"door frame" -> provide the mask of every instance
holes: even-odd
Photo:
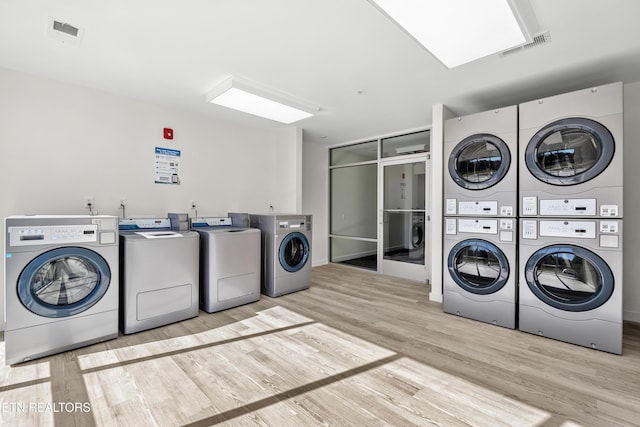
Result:
[[[430,284],[431,272],[431,226],[430,222],[431,216],[430,184],[431,180],[430,153],[419,153],[419,154],[388,158],[381,158],[378,163],[378,237],[377,241],[378,273],[419,281]],[[424,264],[415,264],[384,259],[384,247],[385,243],[384,238],[385,215],[384,202],[384,171],[386,166],[391,166],[421,162],[422,160],[425,165],[425,207],[424,212],[425,216],[424,227]],[[407,212],[414,212],[412,209]]]

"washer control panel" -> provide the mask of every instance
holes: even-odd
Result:
[[[498,212],[498,201],[473,201],[471,202],[459,202],[458,209],[460,215],[487,216],[497,216]]]
[[[594,238],[596,237],[596,227],[597,225],[595,221],[553,221],[541,220],[539,226],[539,232],[540,236],[559,237]]]
[[[11,227],[7,230],[10,236],[10,246],[19,246],[38,245],[56,243],[72,243],[97,242],[97,232],[98,228],[96,224],[72,225],[48,226],[26,227]]]
[[[498,220],[494,219],[458,219],[458,232],[463,233],[470,233],[493,234],[498,234]]]

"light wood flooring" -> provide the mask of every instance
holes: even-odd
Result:
[[[259,302],[213,314],[202,312],[197,318],[10,367],[0,367],[0,425],[25,426],[205,426],[209,425],[260,426],[405,426],[537,426],[548,427],[640,425],[640,324],[625,324],[623,357],[444,314],[440,304],[428,302],[428,285],[384,276],[346,266],[330,264],[313,269],[311,289],[274,299],[263,296]]]

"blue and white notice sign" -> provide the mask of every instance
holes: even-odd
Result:
[[[180,183],[180,158],[181,154],[180,150],[157,147],[155,147],[155,183],[179,185]]]

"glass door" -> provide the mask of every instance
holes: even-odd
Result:
[[[430,240],[430,230],[427,193],[430,178],[428,155],[422,155],[404,159],[382,160],[379,165],[379,198],[378,263],[380,273],[426,282],[428,276],[428,267]]]

